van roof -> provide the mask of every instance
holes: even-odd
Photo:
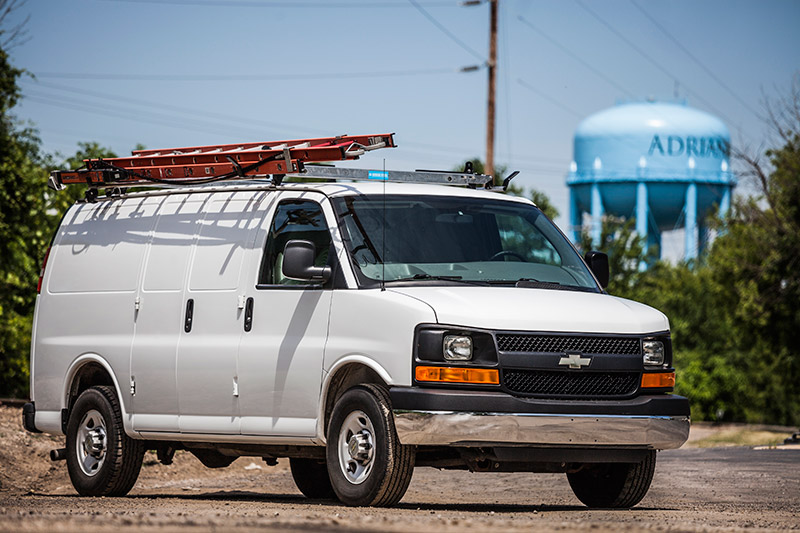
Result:
[[[136,197],[171,194],[191,194],[209,192],[256,190],[284,191],[289,190],[313,190],[330,197],[338,197],[364,195],[425,195],[508,200],[531,204],[530,199],[504,194],[501,188],[491,189],[475,189],[454,186],[412,183],[372,182],[333,182],[329,183],[307,182],[286,182],[277,187],[264,180],[240,180],[229,182],[220,182],[206,185],[190,186],[164,187],[143,191],[122,193],[122,197]]]

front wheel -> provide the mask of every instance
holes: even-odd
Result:
[[[366,384],[349,390],[343,394],[334,407],[329,424],[327,436],[327,466],[332,488],[341,502],[353,506],[389,506],[398,502],[404,495],[412,477],[414,464],[414,447],[401,445],[396,432],[388,394],[385,388],[370,384]]]
[[[113,388],[106,386],[95,386],[84,391],[78,398],[71,411],[66,434],[67,464],[69,475],[73,485],[79,494],[85,496],[121,496],[127,494],[136,482],[141,468],[144,451],[144,442],[132,439],[125,434],[119,401]]]
[[[654,474],[656,461],[656,451],[650,451],[642,462],[636,463],[615,463],[588,465],[581,471],[567,474],[568,481],[576,497],[583,503],[589,507],[596,508],[627,508],[632,507],[641,501],[649,489]]]

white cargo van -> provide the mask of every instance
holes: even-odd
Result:
[[[81,495],[123,495],[135,485],[145,450],[156,450],[161,461],[169,465],[176,450],[188,450],[208,467],[224,467],[240,456],[262,457],[269,465],[288,457],[297,487],[310,498],[337,498],[349,505],[391,505],[401,500],[416,466],[483,471],[564,472],[579,500],[592,507],[630,507],[644,498],[652,479],[657,450],[680,447],[689,434],[688,400],[670,394],[674,381],[668,320],[655,309],[606,294],[607,261],[602,254],[589,253],[585,262],[557,228],[533,203],[490,190],[391,182],[391,173],[370,173],[390,182],[292,183],[251,180],[113,194],[77,203],[66,213],[49,250],[36,308],[31,359],[31,400],[22,413],[27,430],[66,435],[66,448],[52,452],[53,459],[66,458],[72,483]]]

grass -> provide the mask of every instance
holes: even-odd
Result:
[[[778,432],[761,430],[739,429],[735,429],[723,430],[715,434],[695,442],[693,446],[704,448],[709,447],[732,446],[773,446],[783,444],[785,439],[792,436],[791,433]]]

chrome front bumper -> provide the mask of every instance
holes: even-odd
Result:
[[[688,439],[690,420],[688,416],[622,415],[582,415],[535,413],[507,413],[406,410],[395,409],[394,418],[400,442],[407,445],[475,446],[480,445],[518,445],[568,447],[633,447],[662,450],[678,448]]]

